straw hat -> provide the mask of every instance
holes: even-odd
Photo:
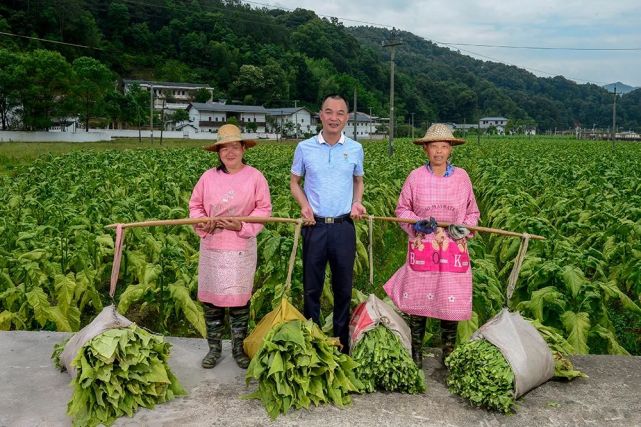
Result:
[[[204,150],[217,152],[220,145],[232,142],[243,142],[246,148],[252,147],[256,145],[256,141],[250,139],[246,139],[242,137],[241,130],[236,126],[232,124],[225,124],[218,129],[217,136],[217,140],[214,144],[204,147]]]
[[[452,132],[448,126],[444,124],[440,123],[435,123],[428,128],[424,137],[413,141],[414,144],[420,145],[431,142],[447,142],[452,145],[459,145],[465,143],[465,139],[455,138],[452,133]]]

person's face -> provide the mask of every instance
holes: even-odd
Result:
[[[218,154],[222,163],[227,167],[225,168],[232,170],[238,168],[242,164],[242,160],[245,149],[241,142],[235,141],[237,142],[231,142],[224,144],[222,144],[218,150]]]
[[[347,122],[348,116],[347,106],[344,100],[338,99],[328,98],[323,104],[321,108],[320,117],[323,127],[323,134],[340,134],[344,128]]]
[[[447,142],[437,141],[424,144],[424,149],[428,157],[430,164],[434,166],[442,166],[446,164],[452,150],[452,146]]]

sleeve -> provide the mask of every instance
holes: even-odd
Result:
[[[203,174],[198,181],[193,190],[189,203],[189,217],[194,218],[207,217],[208,215],[205,209],[204,204],[204,200],[205,174]],[[202,238],[206,236],[205,232],[197,229],[194,223],[194,229],[196,233]]]
[[[472,226],[476,226],[480,217],[480,212],[476,202],[475,197],[473,190],[472,184],[468,176],[468,187],[469,189],[467,198],[466,211],[465,216],[463,222],[464,225]],[[470,237],[473,235],[471,233]]]
[[[267,217],[271,216],[272,208],[269,188],[266,180],[263,175],[259,173],[256,181],[254,193],[255,199],[255,206],[248,216],[263,217]],[[249,238],[254,237],[260,233],[264,227],[263,224],[243,222],[241,229],[238,233],[238,236],[242,238]]]
[[[413,212],[413,190],[412,188],[413,176],[411,173],[406,180],[402,188],[395,212],[395,214],[398,218],[422,219]],[[400,227],[411,237],[415,237],[415,233],[411,224],[403,223],[399,223]]]
[[[354,176],[364,176],[364,152],[362,146],[360,146],[358,152],[356,166],[355,164]]]
[[[303,151],[301,148],[301,144],[299,143],[296,148],[294,153],[294,157],[291,169],[291,173],[301,177],[305,175],[305,167],[304,162]]]

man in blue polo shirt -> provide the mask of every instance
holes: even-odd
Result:
[[[339,337],[345,353],[349,352],[349,327],[352,284],[356,245],[355,229],[352,218],[359,219],[366,213],[362,200],[364,187],[363,180],[363,150],[361,144],[345,136],[342,132],[348,120],[348,103],[341,95],[333,94],[323,98],[320,114],[322,129],[318,135],[300,142],[295,151],[291,172],[290,187],[293,196],[300,206],[302,216],[309,225],[303,228],[303,259],[304,315],[320,325],[320,300],[323,288],[327,263],[330,267],[332,289],[334,296],[333,327],[335,336]]]

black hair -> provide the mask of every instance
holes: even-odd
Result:
[[[349,111],[349,103],[347,99],[343,96],[340,94],[336,93],[332,93],[327,95],[322,99],[321,106],[321,111],[322,109],[323,104],[324,106],[325,101],[329,99],[340,100],[344,101],[347,107],[347,111]]]
[[[229,172],[227,168],[222,161],[220,157],[219,151],[215,151],[218,155],[219,163],[217,167],[216,168],[217,171],[221,171],[225,173],[229,174]],[[243,164],[247,164],[246,159],[245,161],[244,155],[241,160]],[[245,142],[241,141],[240,140],[242,147],[246,147]]]

